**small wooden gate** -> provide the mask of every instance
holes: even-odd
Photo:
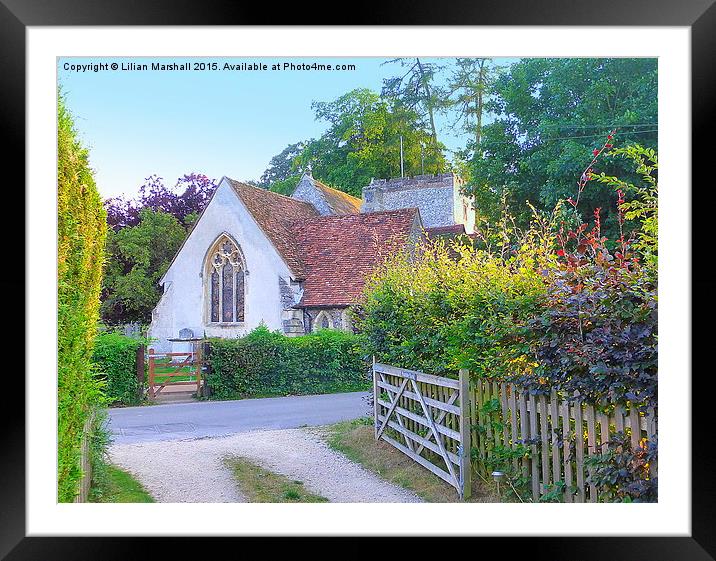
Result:
[[[149,380],[149,398],[154,399],[166,386],[192,385],[196,386],[197,397],[202,395],[202,341],[195,341],[192,351],[184,352],[155,353],[154,349],[150,348],[148,352]],[[159,361],[157,360],[169,358],[169,362]],[[172,380],[179,377],[179,380]]]
[[[445,481],[456,489],[461,499],[469,498],[471,493],[470,446],[468,372],[461,370],[459,380],[431,375],[378,363],[374,360],[373,371],[375,438],[387,442]]]

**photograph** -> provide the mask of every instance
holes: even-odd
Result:
[[[659,64],[656,57],[273,57],[61,57],[57,57],[57,252],[58,282],[57,503],[658,503]]]
[[[0,0],[0,120],[7,137],[8,221],[24,213],[24,234],[7,227],[6,262],[6,290],[8,304],[25,301],[25,385],[11,377],[14,344],[8,338],[0,560],[188,559],[230,546],[317,543],[310,538],[409,538],[411,545],[442,538],[451,551],[497,549],[501,557],[578,561],[713,561],[716,549],[709,371],[711,275],[704,269],[711,253],[710,148],[716,13],[712,0],[600,3],[415,4],[358,10],[352,21],[322,23],[319,14],[233,3],[205,3]]]

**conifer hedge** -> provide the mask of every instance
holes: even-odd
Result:
[[[82,474],[80,466],[80,451],[84,427],[94,407],[102,402],[101,384],[93,372],[92,355],[99,314],[101,284],[106,233],[106,214],[88,162],[88,153],[78,139],[71,114],[67,110],[63,98],[59,95],[58,104],[58,376],[58,502],[73,502]]]

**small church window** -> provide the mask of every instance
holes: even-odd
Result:
[[[313,321],[313,327],[314,331],[321,329],[327,329],[332,327],[332,323],[329,314],[325,311],[321,311],[316,317]]]
[[[214,245],[208,255],[207,276],[209,280],[207,289],[209,306],[208,316],[211,322],[232,323],[244,321],[245,294],[245,268],[242,254],[239,247],[224,234]]]

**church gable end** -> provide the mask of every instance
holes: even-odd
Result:
[[[348,194],[328,186],[315,179],[309,174],[304,174],[293,193],[292,198],[312,204],[317,210],[321,216],[335,215],[356,214],[360,212],[361,200]]]

